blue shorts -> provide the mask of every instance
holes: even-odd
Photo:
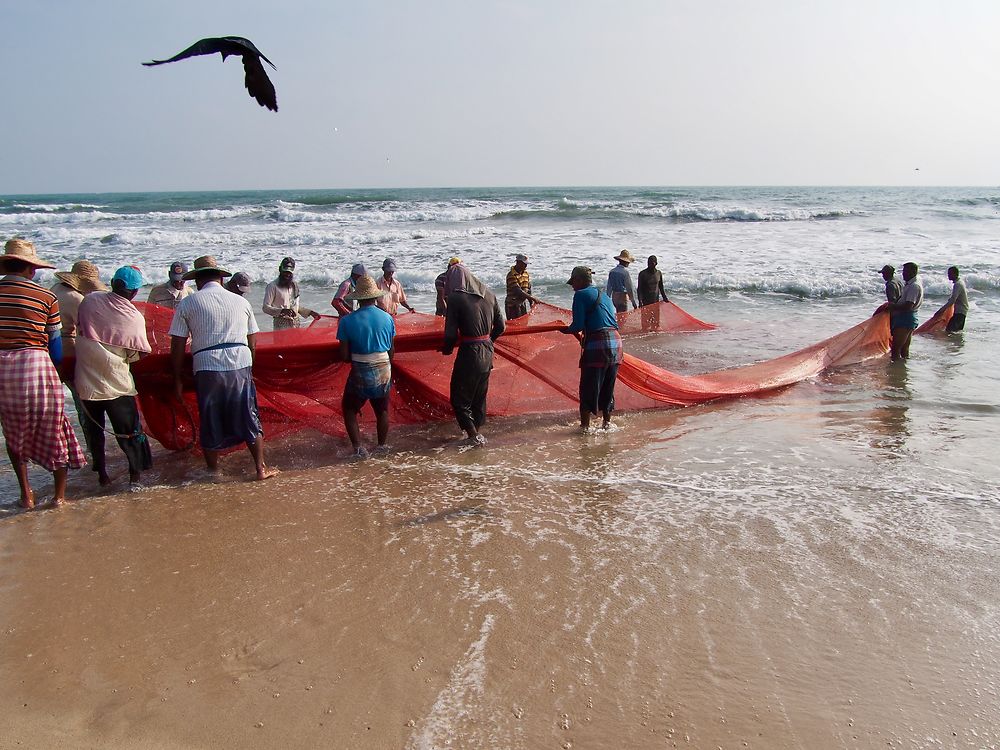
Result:
[[[896,312],[891,314],[890,319],[890,329],[894,330],[899,328],[912,329],[917,329],[917,318],[915,310],[905,312]]]

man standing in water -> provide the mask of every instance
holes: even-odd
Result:
[[[357,280],[355,291],[348,295],[349,300],[358,302],[359,309],[340,321],[337,332],[342,362],[351,362],[351,369],[343,392],[342,411],[346,430],[356,457],[365,458],[368,454],[361,442],[358,415],[366,402],[370,402],[375,415],[378,450],[385,450],[389,429],[389,403],[391,379],[391,362],[394,351],[395,324],[392,315],[375,304],[388,293],[378,287],[374,279],[366,275]]]
[[[917,325],[916,310],[920,307],[923,297],[923,289],[918,274],[917,263],[909,262],[903,265],[902,273],[905,284],[898,302],[886,302],[876,310],[876,313],[886,311],[890,312],[891,348],[890,352],[892,361],[908,359],[910,342]]]
[[[0,257],[0,355],[0,422],[8,456],[20,489],[19,507],[35,508],[35,496],[30,484],[27,462],[32,461],[53,474],[54,484],[52,504],[59,505],[65,498],[68,469],[84,466],[86,460],[64,410],[64,392],[55,367],[62,357],[59,308],[56,295],[33,281],[37,269],[55,267],[40,260],[32,243],[22,239],[10,239]]]
[[[315,321],[321,317],[319,313],[301,306],[299,301],[300,297],[298,283],[294,280],[295,260],[290,257],[284,257],[279,266],[279,273],[277,279],[267,284],[265,289],[262,307],[262,312],[273,317],[273,330],[282,330],[299,326],[299,316],[304,318],[312,316]]]
[[[657,256],[650,255],[647,261],[647,268],[639,272],[637,287],[639,305],[642,310],[642,320],[643,330],[658,329],[660,320],[658,302],[661,294],[664,302],[669,302],[663,285],[662,274],[657,268]]]
[[[410,312],[415,312],[414,308],[409,305],[405,292],[401,284],[394,276],[397,269],[395,262],[390,258],[386,258],[383,263],[383,276],[377,280],[377,287],[386,293],[377,300],[377,305],[392,316],[396,315],[400,306],[404,307]]]
[[[190,335],[195,383],[200,419],[199,436],[208,470],[217,472],[219,451],[245,442],[254,462],[257,480],[265,480],[279,473],[266,465],[264,459],[264,438],[259,416],[256,390],[251,370],[255,349],[255,336],[259,330],[250,304],[245,298],[231,293],[222,286],[222,279],[232,274],[219,266],[212,256],[202,256],[195,261],[193,270],[185,275],[185,279],[195,279],[198,291],[178,304],[169,332],[171,339],[171,360],[177,398],[183,404],[183,383],[182,376],[186,343]]]
[[[887,302],[894,303],[898,301],[902,293],[903,287],[902,282],[894,276],[895,272],[895,268],[890,265],[884,265],[880,272],[885,282],[885,291]]]
[[[179,302],[188,296],[191,292],[190,288],[186,286],[184,278],[188,270],[187,264],[176,260],[170,265],[169,270],[168,282],[153,287],[147,298],[147,303],[157,305],[175,310]]]
[[[80,419],[92,453],[93,469],[97,473],[101,487],[111,483],[106,467],[105,440],[105,416],[109,419],[119,446],[127,458],[129,469],[129,483],[134,487],[141,481],[141,471],[152,468],[152,458],[148,440],[142,429],[136,401],[137,391],[129,365],[152,351],[147,339],[145,320],[132,302],[143,284],[142,272],[132,266],[124,266],[116,271],[112,279],[112,292],[89,294],[79,306],[75,380],[83,406]]]
[[[450,385],[450,400],[459,426],[466,434],[470,445],[485,445],[486,439],[478,430],[486,423],[486,403],[490,374],[493,366],[494,342],[505,331],[505,321],[496,296],[460,262],[455,262],[448,270],[445,285],[447,307],[442,354],[449,355],[458,344]]]
[[[618,313],[627,312],[629,300],[633,309],[637,309],[637,305],[632,281],[628,269],[629,264],[634,262],[634,258],[628,250],[623,250],[615,259],[619,261],[618,265],[609,272],[606,290],[607,295],[611,297],[614,308]]]
[[[961,280],[958,267],[952,266],[947,269],[947,277],[953,284],[952,292],[947,302],[934,314],[941,314],[949,305],[953,305],[953,314],[946,327],[947,332],[958,332],[964,330],[967,312],[969,308],[967,291],[965,282]]]
[[[606,429],[610,426],[614,403],[614,391],[618,370],[623,358],[623,349],[614,308],[610,299],[592,284],[592,271],[583,265],[574,268],[567,283],[574,289],[571,324],[560,331],[565,334],[582,334],[583,350],[580,361],[581,372],[579,389],[581,430],[588,431],[592,417],[600,411],[603,417],[602,427]]]
[[[527,270],[528,258],[523,254],[516,254],[515,263],[510,269],[506,277],[505,315],[508,321],[527,315],[530,311],[532,305],[538,302],[532,295],[532,290],[530,276]]]

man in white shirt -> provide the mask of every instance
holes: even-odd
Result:
[[[81,303],[79,309],[75,372],[76,385],[82,404],[80,418],[92,456],[93,466],[102,487],[110,484],[105,455],[105,415],[110,419],[114,436],[128,460],[130,485],[134,487],[141,481],[141,471],[153,468],[149,443],[142,429],[135,397],[137,393],[129,365],[151,351],[147,338],[144,318],[131,302],[143,284],[142,272],[131,265],[118,269],[112,279],[112,291],[90,293]]]
[[[280,262],[278,278],[268,284],[265,288],[262,311],[273,318],[273,330],[281,330],[299,326],[299,316],[303,318],[312,316],[315,321],[321,317],[319,313],[304,307],[300,305],[300,297],[298,284],[294,281],[295,260],[290,257],[286,257]]]
[[[909,262],[903,265],[902,272],[904,283],[903,292],[897,302],[888,302],[881,306],[876,312],[886,311],[890,312],[890,327],[891,333],[890,352],[892,361],[907,360],[909,353],[909,347],[913,332],[917,326],[916,312],[922,303],[923,295],[923,287],[918,275],[917,263]]]
[[[947,332],[958,332],[964,330],[967,315],[969,308],[967,289],[964,281],[960,279],[959,268],[954,266],[947,268],[947,277],[953,284],[952,292],[948,300],[934,315],[940,314],[950,305],[954,305],[952,315],[946,327]]]
[[[203,256],[195,261],[193,270],[184,275],[185,280],[194,279],[198,290],[178,304],[169,332],[171,336],[171,359],[177,397],[183,405],[183,367],[186,343],[190,335],[196,394],[200,416],[199,436],[208,469],[214,472],[218,470],[218,455],[222,450],[245,442],[255,464],[257,480],[265,480],[279,473],[266,465],[264,459],[264,441],[252,371],[256,335],[259,331],[252,309],[245,298],[231,293],[222,286],[222,279],[233,274],[219,266],[212,256]]]
[[[153,287],[147,298],[147,303],[169,308],[174,310],[179,303],[191,293],[190,289],[185,283],[185,275],[188,271],[187,265],[180,261],[174,261],[169,268],[168,282]]]

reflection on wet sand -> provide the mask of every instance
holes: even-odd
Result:
[[[882,492],[895,463],[881,449],[861,457],[809,439],[825,420],[799,414],[798,395],[667,413],[622,415],[617,432],[580,436],[569,423],[540,429],[537,420],[494,425],[489,451],[401,450],[388,459],[286,471],[266,488],[247,483],[152,489],[137,499],[116,494],[51,513],[24,514],[0,524],[3,712],[9,719],[8,744],[206,747],[808,747],[996,744],[1000,739],[995,709],[1000,672],[997,626],[1000,522],[990,504],[956,504]],[[799,477],[817,465],[806,494]]]

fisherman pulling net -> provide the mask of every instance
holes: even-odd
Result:
[[[826,369],[855,363],[887,353],[889,338],[888,314],[880,314],[824,341],[791,354],[747,366],[689,376],[679,375],[627,354],[618,374],[617,409],[627,411],[689,405],[765,392],[815,376]],[[345,435],[340,405],[349,368],[338,356],[337,319],[324,318],[309,327],[257,334],[254,373],[262,422],[269,438],[308,427],[335,436]],[[580,344],[571,337],[557,335],[570,319],[569,311],[541,302],[528,315],[509,323],[505,334],[496,342],[496,357],[490,383],[488,413],[492,417],[547,413],[573,413],[577,412]],[[394,424],[414,424],[450,420],[453,415],[448,394],[453,359],[440,354],[445,326],[442,317],[413,313],[396,317],[394,384],[391,399]],[[184,405],[177,404],[169,362],[171,310],[138,303],[146,319],[152,353],[133,367],[146,431],[170,450],[184,450],[197,444],[197,406],[191,381],[184,384]],[[654,316],[646,308],[617,315],[621,334],[625,339],[654,330],[663,333],[692,332],[716,327],[693,317],[673,303],[659,302]]]

